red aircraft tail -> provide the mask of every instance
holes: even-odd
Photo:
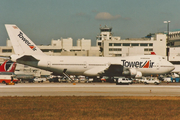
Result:
[[[151,52],[151,55],[156,55],[156,53],[155,52]]]
[[[0,72],[14,72],[16,67],[16,63],[9,60],[6,60],[0,67]]]

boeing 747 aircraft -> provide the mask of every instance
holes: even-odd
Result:
[[[175,69],[174,68],[173,64],[172,64],[166,60],[161,56],[155,55],[131,56],[125,57],[91,57],[69,56],[50,56],[46,55],[27,37],[16,25],[10,24],[6,24],[5,26],[7,30],[9,36],[14,49],[15,54],[10,56],[11,60],[15,62],[42,69],[53,72],[55,74],[60,75],[64,74],[75,75],[82,75],[91,77],[96,76],[124,76],[139,77],[149,75],[165,74],[170,72]]]

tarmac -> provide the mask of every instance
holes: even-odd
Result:
[[[140,84],[124,85],[117,85],[114,83],[50,83],[47,82],[43,83],[19,83],[14,85],[10,85],[0,84],[0,96],[27,96],[180,96],[180,83],[176,84],[168,84],[166,83],[158,85],[149,84],[149,85]]]

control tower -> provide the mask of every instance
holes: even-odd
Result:
[[[111,30],[112,32],[112,27],[107,27],[105,24],[105,27],[100,27],[100,35],[99,35],[96,37],[97,41],[97,45],[100,46],[101,46],[102,40],[111,40],[112,36]]]

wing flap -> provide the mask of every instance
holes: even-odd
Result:
[[[97,75],[106,76],[119,76],[123,74],[124,67],[122,65],[118,64],[112,64],[109,66],[95,67],[84,72],[84,75],[89,76],[99,76]]]

